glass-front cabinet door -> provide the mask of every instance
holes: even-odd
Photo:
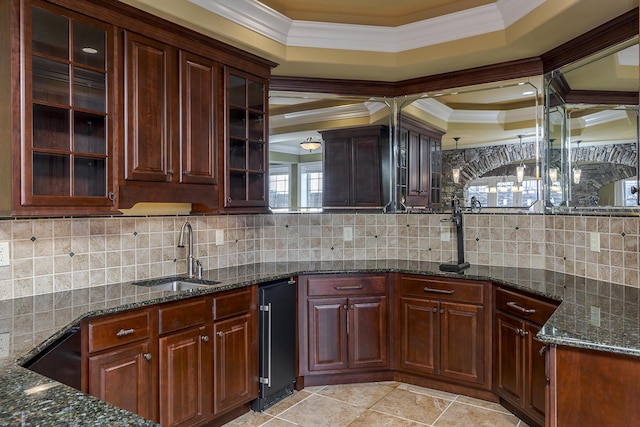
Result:
[[[254,76],[227,68],[225,73],[226,91],[226,120],[225,169],[226,177],[224,206],[228,208],[268,208],[267,191],[267,146],[266,129],[267,113],[266,82]]]
[[[23,206],[75,207],[85,209],[109,207],[113,205],[111,122],[112,103],[109,94],[111,87],[111,70],[113,30],[111,26],[35,1],[32,7],[25,12],[25,23],[31,22],[30,40],[24,43],[25,108],[23,148],[21,202]]]

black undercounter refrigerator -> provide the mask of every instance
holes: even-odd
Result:
[[[262,411],[276,403],[285,397],[292,394],[296,377],[295,372],[296,337],[296,282],[292,280],[273,281],[259,285],[259,338],[260,392],[259,397],[251,402],[251,408],[255,411]]]

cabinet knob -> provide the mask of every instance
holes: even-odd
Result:
[[[348,308],[348,307],[345,303],[343,306],[344,310],[347,310]]]
[[[113,192],[109,192],[107,196],[109,200],[114,201],[115,201],[115,193]]]
[[[152,359],[152,355],[149,353],[145,353],[144,355],[143,353],[143,357],[147,360],[148,360],[148,361]]]
[[[227,202],[230,203],[232,202],[232,198],[230,197],[228,197]]]
[[[442,308],[440,311],[440,314],[444,314],[445,312],[444,308],[443,310]]]
[[[544,355],[548,348],[547,346],[542,346],[544,347],[540,348],[539,353],[541,356],[545,356]]]
[[[207,342],[209,341],[209,337],[205,335],[203,335],[202,337],[201,335],[201,339],[203,342]]]
[[[434,308],[432,309],[433,313],[437,313],[438,309],[436,308]]]
[[[167,172],[169,174],[173,174],[174,172],[174,170],[172,169],[168,169]]]
[[[218,337],[222,337],[224,336],[224,332],[220,331],[218,331],[217,334]]]
[[[354,305],[352,303],[350,306],[351,311],[352,310],[354,309]]]
[[[183,170],[183,174],[186,176],[188,176],[190,172],[189,170],[185,170],[184,172]]]

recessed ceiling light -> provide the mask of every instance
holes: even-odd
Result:
[[[94,54],[98,53],[98,50],[94,48],[90,47],[83,47],[82,50],[85,53],[90,54]]]

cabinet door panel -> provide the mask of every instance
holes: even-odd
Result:
[[[172,102],[172,81],[174,77],[172,71],[176,53],[174,48],[151,39],[133,33],[125,32],[126,53],[125,64],[127,82],[125,88],[127,125],[125,142],[126,168],[125,180],[166,181],[171,179],[169,170],[174,166],[169,163],[171,158]]]
[[[252,384],[253,373],[252,366],[252,341],[251,314],[247,314],[214,323],[215,348],[214,353],[214,414],[218,414],[248,401],[253,397],[252,388],[257,389],[257,384]]]
[[[546,367],[544,354],[540,354],[540,350],[547,346],[535,338],[540,328],[531,324],[526,324],[525,330],[527,333],[526,337],[527,355],[528,353],[526,372],[526,387],[524,395],[524,402],[526,411],[543,425],[544,423],[546,408]]]
[[[401,297],[400,302],[400,331],[401,343],[399,363],[401,369],[412,370],[427,373],[438,373],[440,347],[439,342],[440,318],[437,302],[421,299]]]
[[[441,375],[470,382],[480,383],[484,382],[484,357],[483,308],[478,306],[465,304],[441,303],[442,318],[441,333]]]
[[[180,59],[182,136],[181,134],[181,161],[180,182],[203,184],[217,184],[217,129],[216,112],[219,72],[218,64],[213,61],[185,52],[180,52]]]
[[[211,378],[211,345],[209,341],[210,337],[205,326],[201,326],[176,333],[160,338],[159,350],[160,377],[159,381],[160,423],[165,426],[191,425],[205,419],[211,412],[209,400],[211,392],[212,383],[205,378]]]
[[[154,387],[152,383],[152,374],[154,367],[153,360],[148,360],[143,356],[149,352],[149,345],[147,342],[129,345],[123,348],[99,355],[88,357],[88,393],[121,408],[138,414],[149,419],[154,419]]]
[[[498,394],[518,404],[522,404],[523,394],[523,372],[524,362],[523,343],[522,338],[517,331],[523,327],[523,323],[519,320],[499,314],[496,317],[496,329],[497,359],[495,365],[497,370],[496,375],[496,386]],[[544,375],[544,359],[543,361],[543,377]]]
[[[323,149],[323,170],[330,170],[332,173],[324,173],[323,178],[323,206],[334,207],[348,206],[350,198],[349,189],[351,162],[350,144],[348,138],[340,138],[338,139],[325,140],[325,146]]]
[[[352,143],[352,156],[351,169],[352,171],[351,206],[382,206],[381,189],[382,182],[381,175],[379,140],[379,136],[368,136],[366,137],[354,137]],[[346,181],[340,183],[344,186]]]
[[[387,300],[385,296],[349,298],[348,338],[349,368],[385,367],[388,365],[387,349]]]
[[[309,359],[308,366],[310,371],[335,370],[348,368],[346,327],[347,311],[347,300],[343,298],[328,298],[326,299],[312,299],[308,301],[308,315]]]

